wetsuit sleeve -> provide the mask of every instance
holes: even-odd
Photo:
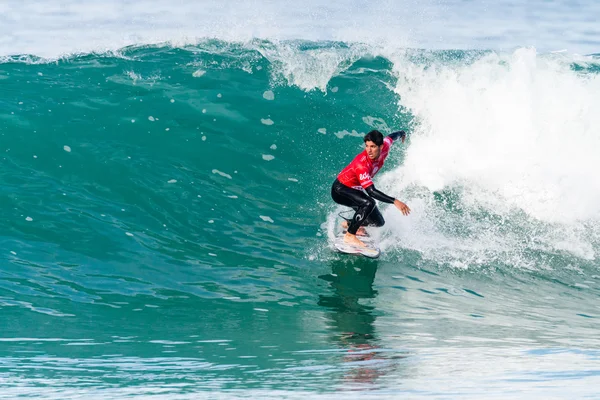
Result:
[[[387,203],[394,203],[395,199],[394,198],[387,195],[376,189],[374,185],[373,184],[368,187],[365,190],[369,196],[377,200]]]
[[[389,137],[394,141],[405,136],[406,136],[406,132],[402,130],[398,131],[397,131],[390,134],[387,136]]]

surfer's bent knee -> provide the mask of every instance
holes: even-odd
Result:
[[[365,217],[369,215],[375,209],[376,205],[376,203],[374,199],[370,197],[366,196],[361,205],[361,208],[363,208],[366,210]]]

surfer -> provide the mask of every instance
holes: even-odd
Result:
[[[405,215],[410,214],[410,208],[404,203],[399,200],[389,196],[376,189],[372,181],[374,176],[383,166],[393,142],[400,138],[403,144],[407,134],[402,130],[390,134],[384,138],[382,133],[377,130],[373,130],[364,136],[365,150],[356,156],[338,175],[332,186],[331,194],[334,201],[339,204],[353,208],[355,213],[349,224],[345,221],[346,233],[344,237],[344,242],[357,246],[366,246],[356,235],[365,234],[364,226],[374,226],[379,227],[384,225],[385,221],[377,207],[375,200],[393,204]]]

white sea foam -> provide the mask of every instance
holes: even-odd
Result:
[[[232,179],[232,176],[228,174],[223,172],[216,169],[213,169],[212,172],[213,174],[217,174],[226,178],[231,179]]]
[[[571,70],[569,62],[546,57],[537,57],[534,49],[521,49],[508,56],[489,55],[471,65],[457,67],[419,68],[400,64],[397,69],[404,78],[399,82],[397,92],[402,95],[402,103],[421,121],[407,154],[404,171],[405,179],[420,183],[434,191],[464,182],[477,189],[470,192],[472,202],[485,203],[488,208],[504,209],[516,207],[541,220],[551,222],[569,222],[600,218],[600,182],[595,174],[600,168],[597,150],[600,146],[600,77],[587,75],[583,76]]]
[[[353,130],[350,132],[346,130],[342,130],[342,131],[335,132],[334,135],[340,139],[341,139],[345,136],[359,137],[363,137],[364,134],[362,134],[358,132],[355,130]]]
[[[522,256],[527,251],[559,252],[592,261],[600,247],[600,182],[597,178],[600,162],[596,152],[600,145],[600,76],[579,73],[573,70],[569,59],[559,55],[539,56],[534,49],[519,49],[507,55],[491,53],[472,63],[444,63],[435,60],[430,66],[401,57],[396,60],[394,69],[400,78],[396,89],[403,103],[415,117],[414,131],[401,166],[379,179],[382,187],[409,203],[413,211],[410,217],[403,217],[392,207],[386,214],[395,238],[385,245],[412,248],[443,262],[458,266],[500,261],[535,269],[542,265]]]
[[[259,216],[263,221],[267,222],[274,223],[274,220],[268,216],[259,215],[261,216]]]
[[[261,46],[256,49],[274,65],[272,76],[273,80],[277,81],[283,78],[288,85],[294,85],[304,90],[319,89],[324,92],[331,78],[348,68],[357,60],[366,55],[370,54],[374,51],[374,47],[357,44],[346,47],[327,46],[305,49],[301,43],[291,42],[276,43],[272,46]]]

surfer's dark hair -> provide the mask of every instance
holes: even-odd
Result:
[[[382,146],[384,141],[383,134],[377,130],[373,130],[371,131],[365,135],[364,140],[365,144],[367,141],[371,141],[374,143],[378,146]]]

